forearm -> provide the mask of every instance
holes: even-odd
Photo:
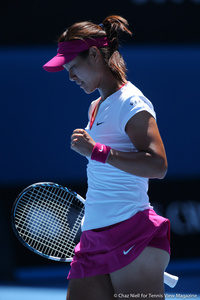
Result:
[[[160,179],[164,178],[165,175],[167,171],[167,162],[165,157],[160,156],[153,153],[141,152],[123,152],[112,149],[111,150],[107,160],[107,163],[123,171],[137,176],[149,178],[156,178]]]
[[[76,129],[71,137],[71,149],[82,155],[87,157],[91,157],[96,160],[102,162],[106,162],[114,167],[119,169],[123,171],[137,176],[149,178],[157,178],[161,179],[165,176],[167,169],[167,161],[164,148],[162,144],[157,145],[154,143],[148,146],[148,151],[128,152],[123,152],[116,150],[112,149],[107,152],[106,159],[104,151],[102,151],[101,146],[107,147],[105,145],[101,145],[95,150],[97,150],[95,155],[92,155],[93,150],[96,148],[97,144],[88,134],[85,130],[81,129]],[[104,156],[102,160],[102,155]]]

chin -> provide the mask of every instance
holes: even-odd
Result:
[[[93,89],[89,88],[85,87],[87,88],[82,87],[82,88],[86,94],[90,94],[94,92],[96,89],[96,88]]]

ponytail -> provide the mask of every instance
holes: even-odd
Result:
[[[128,24],[127,20],[119,16],[114,15],[112,16],[106,17],[102,23],[105,29],[107,37],[108,37],[111,43],[113,50],[118,50],[119,44],[119,36],[122,32],[132,35],[132,32],[128,30],[128,28],[129,24]]]
[[[125,33],[131,35],[132,35],[132,33],[128,28],[128,24],[127,20],[121,17],[116,15],[106,17],[102,23],[102,24],[108,38],[109,38],[110,42],[110,47],[108,48],[102,49],[105,55],[104,58],[108,65],[111,71],[116,78],[123,82],[125,82],[126,78],[126,73],[127,71],[124,60],[118,49],[119,49],[120,43],[119,45],[120,35],[121,33]]]

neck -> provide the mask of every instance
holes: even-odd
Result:
[[[106,73],[105,76],[103,76],[102,80],[98,89],[101,97],[101,102],[102,102],[108,97],[120,89],[122,85],[126,83],[127,82],[126,80],[124,81],[117,80],[112,74],[106,76]]]

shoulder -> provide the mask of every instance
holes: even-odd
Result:
[[[141,108],[145,110],[145,108],[146,108],[148,112],[149,110],[155,114],[153,105],[150,100],[146,97],[144,95],[141,91],[140,89],[139,89],[131,83],[129,81],[128,83],[123,91],[121,99],[122,105],[122,109],[134,110],[135,109],[137,110]]]
[[[124,100],[128,99],[132,97],[140,96],[144,96],[140,89],[139,89],[134,85],[130,82],[127,82],[127,84],[121,88],[121,98]]]
[[[119,120],[121,127],[120,127],[123,132],[126,131],[126,126],[128,121],[134,116],[140,112],[145,111],[149,113],[151,115],[156,119],[156,114],[154,110],[154,108],[152,104],[137,87],[130,83],[130,84],[125,87],[120,98],[121,103],[120,107]]]

